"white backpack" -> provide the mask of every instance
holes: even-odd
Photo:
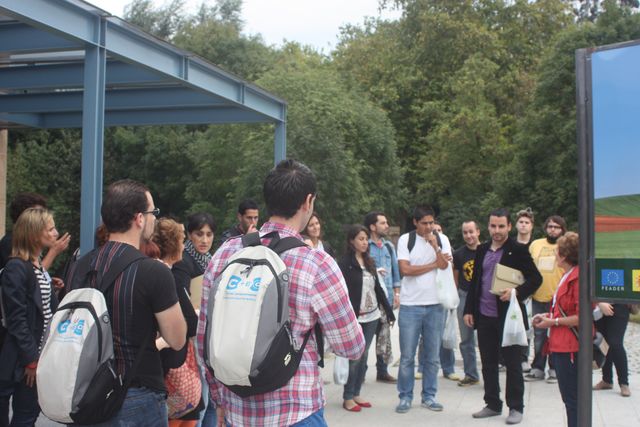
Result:
[[[95,289],[86,287],[70,291],[62,300],[50,323],[39,359],[36,374],[39,404],[44,414],[52,420],[62,423],[92,424],[106,421],[115,415],[122,405],[132,373],[137,368],[142,350],[137,356],[133,368],[126,379],[117,374],[114,363],[112,328],[104,293],[111,287],[118,276],[131,264],[144,256],[139,253],[126,252],[115,260],[109,269],[102,277],[98,276]],[[95,252],[90,253],[77,262],[82,266],[76,270],[80,286],[90,286],[90,280],[97,272],[86,267]]]
[[[229,258],[225,267],[212,285],[208,304],[204,354],[206,364],[218,380],[239,396],[243,397],[266,393],[286,385],[297,370],[306,344],[314,328],[307,332],[302,343],[298,346],[292,335],[289,317],[289,271],[279,255],[288,250],[305,245],[301,240],[291,237],[281,239],[276,231],[261,237],[272,238],[268,246],[263,246],[258,232],[242,236],[243,248]],[[319,344],[322,340],[320,329],[316,323],[316,339]],[[321,345],[318,351],[322,354]]]

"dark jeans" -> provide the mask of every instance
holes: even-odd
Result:
[[[547,356],[543,354],[543,348],[547,340],[547,336],[548,330],[543,328],[534,328],[534,359],[532,363],[532,369],[536,369],[540,371],[544,374],[547,361]],[[532,313],[535,317],[536,314],[549,313],[550,302],[539,302],[532,299]],[[549,368],[554,369],[553,365],[550,361]]]
[[[578,402],[577,398],[578,390],[578,374],[577,370],[578,360],[578,353],[553,353],[549,356],[555,368],[559,388],[566,410],[568,422],[568,427],[577,427],[577,414]]]
[[[499,358],[501,353],[506,367],[506,403],[509,408],[523,413],[524,378],[523,378],[521,361],[522,347],[518,346],[501,347],[503,329],[503,325],[499,318],[494,318],[481,315],[476,319],[477,325],[478,342],[482,364],[482,372],[485,393],[484,398],[486,405],[492,410],[501,412],[503,403],[500,397],[499,372]]]
[[[0,426],[33,426],[40,413],[40,408],[38,404],[38,400],[36,386],[28,387],[24,381],[18,383],[8,382],[0,382]],[[9,401],[12,397],[12,418],[9,425]]]
[[[611,384],[613,383],[613,365],[615,364],[619,385],[628,385],[628,366],[627,355],[623,343],[629,317],[629,310],[627,305],[623,304],[613,304],[614,312],[613,316],[604,316],[596,322],[596,327],[603,335],[609,346],[605,362],[602,368],[602,380]]]
[[[362,356],[358,360],[349,360],[349,374],[347,382],[344,386],[343,395],[343,400],[348,400],[353,399],[354,396],[359,396],[361,387],[363,383],[367,368],[368,351],[374,336],[379,320],[379,318],[371,322],[360,323],[365,340],[365,350]]]

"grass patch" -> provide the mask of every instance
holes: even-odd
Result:
[[[635,258],[640,259],[640,230],[633,231],[612,232],[602,233],[604,232],[595,233],[595,250],[596,258]]]
[[[598,215],[614,216],[635,217],[640,217],[640,195],[626,195],[622,196],[617,196],[598,199],[595,200],[595,214]]]

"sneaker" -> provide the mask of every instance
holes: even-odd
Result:
[[[555,374],[550,372],[547,378],[546,377],[546,382],[550,384],[554,384],[557,383],[557,378]]]
[[[606,381],[600,381],[600,382],[593,386],[593,390],[609,390],[613,388],[613,384],[605,382]]]
[[[421,406],[428,409],[432,411],[439,412],[443,411],[443,405],[439,403],[434,400],[426,400],[421,403]]]
[[[396,406],[395,411],[398,413],[404,413],[408,412],[411,407],[411,401],[407,399],[401,399],[398,405]]]
[[[389,374],[390,373],[387,373],[378,375],[376,380],[379,382],[390,384],[395,384],[397,383],[397,379]]]
[[[423,378],[423,374],[420,372],[416,372],[414,377],[415,377],[416,380],[421,380]]]
[[[472,417],[476,419],[480,419],[492,417],[501,415],[501,411],[497,411],[493,410],[487,406],[488,407],[485,407],[479,411],[472,414]]]
[[[506,366],[502,364],[499,364],[499,366],[498,371],[501,372],[506,372]]]
[[[522,420],[523,416],[522,412],[520,412],[514,409],[509,409],[509,414],[506,420],[506,424],[512,425],[515,424],[519,424]]]
[[[462,379],[458,374],[454,373],[449,373],[451,374],[443,374],[444,378],[454,381],[459,381]]]
[[[525,361],[521,363],[523,373],[529,373],[531,370],[532,369],[530,363],[526,361]]]
[[[531,372],[524,376],[524,381],[529,382],[541,381],[545,379],[543,373],[541,374],[532,370]]]
[[[479,383],[479,380],[468,376],[465,376],[463,379],[458,382],[458,386],[463,387],[468,386],[475,385]]]
[[[625,397],[629,397],[631,396],[631,392],[629,386],[627,385],[622,385],[621,383],[620,388],[620,392],[621,396]]]

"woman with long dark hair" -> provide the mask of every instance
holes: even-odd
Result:
[[[343,408],[352,412],[360,412],[362,408],[370,408],[372,404],[360,396],[361,387],[364,381],[367,365],[368,351],[376,331],[381,316],[380,309],[384,310],[390,323],[396,320],[379,281],[374,261],[369,255],[369,237],[366,228],[361,225],[352,225],[347,232],[347,249],[345,255],[338,263],[346,282],[349,294],[349,298],[364,335],[366,344],[365,350],[360,359],[349,361],[349,376],[343,392]]]
[[[13,228],[11,255],[2,273],[1,288],[4,313],[7,327],[0,354],[0,424],[8,426],[9,416],[9,399],[12,398],[12,415],[11,425],[34,425],[40,412],[36,387],[36,370],[45,332],[58,304],[51,277],[42,265],[40,260],[43,250],[55,244],[59,236],[51,212],[41,208],[28,208],[20,215]]]

